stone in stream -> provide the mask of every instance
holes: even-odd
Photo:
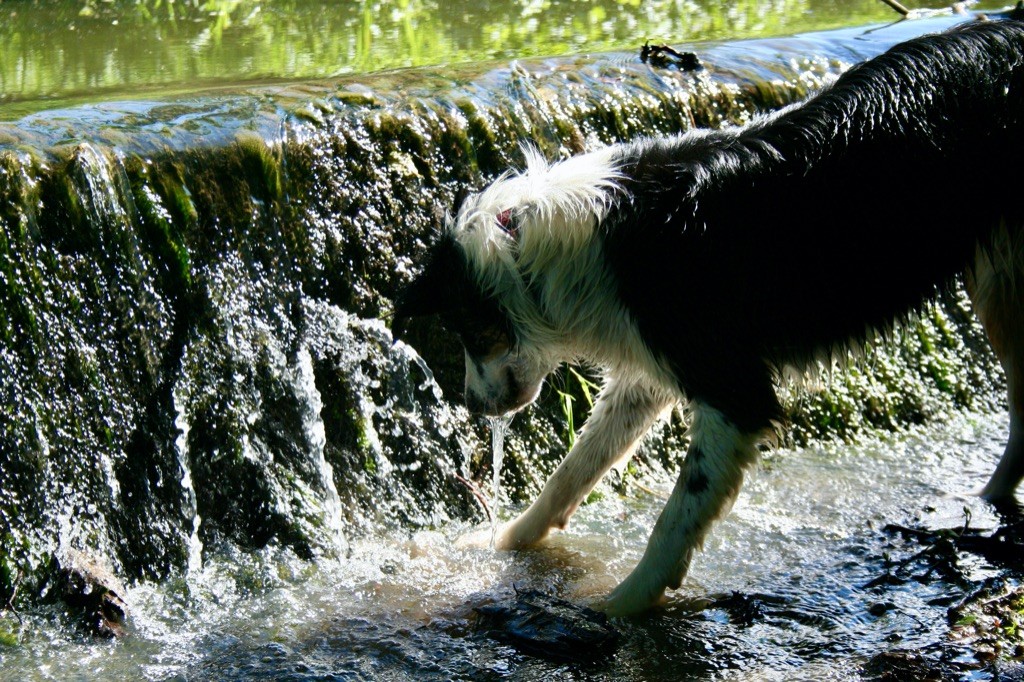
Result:
[[[605,614],[535,590],[518,591],[509,599],[473,608],[479,616],[478,629],[497,639],[509,643],[526,654],[570,662],[591,660],[612,654],[619,639],[619,633],[611,624]]]
[[[90,633],[98,637],[117,638],[125,635],[124,624],[129,609],[120,595],[124,593],[124,589],[113,574],[89,556],[77,551],[69,551],[60,564],[56,577],[59,598],[70,607],[80,610],[83,623]]]

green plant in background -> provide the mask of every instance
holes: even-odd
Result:
[[[576,437],[575,401],[581,396],[586,404],[588,414],[593,405],[594,395],[600,390],[600,386],[579,372],[574,367],[566,365],[566,382],[564,390],[556,389],[566,426],[566,440],[569,450],[574,446]],[[579,391],[578,396],[573,390]]]

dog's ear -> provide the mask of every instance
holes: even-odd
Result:
[[[392,328],[393,335],[396,339],[404,337],[409,319],[441,314],[455,309],[458,305],[460,292],[459,287],[464,280],[466,267],[465,258],[454,238],[446,233],[430,250],[424,268],[399,294],[396,300]]]
[[[463,185],[459,185],[456,189],[454,193],[451,212],[449,213],[442,205],[435,205],[433,215],[435,227],[439,234],[443,234],[461,210],[462,206],[468,197],[473,193],[468,186]]]
[[[463,205],[468,197],[473,193],[467,185],[460,185],[456,190],[454,195],[453,202],[452,214],[457,216],[461,210]]]

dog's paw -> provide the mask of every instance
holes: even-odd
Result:
[[[551,528],[546,519],[538,522],[527,513],[504,525],[499,529],[495,544],[497,548],[508,550],[523,549],[537,545],[547,537]]]
[[[491,547],[492,533],[492,528],[489,526],[478,528],[462,535],[457,538],[454,543],[457,548],[464,549],[485,549]]]
[[[610,617],[616,617],[636,615],[652,609],[665,601],[664,592],[664,587],[657,588],[640,584],[641,581],[631,580],[631,576],[618,586],[605,598],[592,606],[595,610],[602,611]]]
[[[460,548],[492,548],[498,550],[513,550],[526,548],[537,544],[546,537],[547,531],[539,531],[527,523],[523,523],[521,518],[498,527],[496,534],[489,525],[478,528],[457,538],[455,545]]]

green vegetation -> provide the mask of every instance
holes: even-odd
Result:
[[[7,629],[6,624],[0,623],[0,647],[16,647],[19,643],[19,636],[14,632]]]
[[[818,376],[812,380],[810,390],[798,383],[784,391],[784,404],[792,423],[786,433],[787,439],[797,444],[830,438],[853,439],[863,432],[873,429],[896,430],[907,425],[924,423],[952,410],[970,409],[977,410],[998,409],[1002,398],[1002,372],[996,359],[988,347],[984,332],[970,311],[970,304],[963,290],[957,290],[928,305],[917,317],[869,340],[862,353],[852,353],[836,359],[833,367],[822,367]]]
[[[578,398],[582,398],[585,405],[585,410],[581,415],[584,420],[593,406],[594,398],[600,390],[600,386],[586,377],[573,367],[566,364],[565,383],[562,389],[556,389],[562,414],[565,420],[566,440],[567,450],[574,446],[577,433],[576,425],[577,421],[576,414],[581,408]]]
[[[1020,659],[1024,657],[1024,592],[1019,586],[1011,588],[997,585],[991,588],[982,588],[963,603],[953,608],[950,613],[951,625],[950,637],[953,642],[969,646],[980,659]]]

